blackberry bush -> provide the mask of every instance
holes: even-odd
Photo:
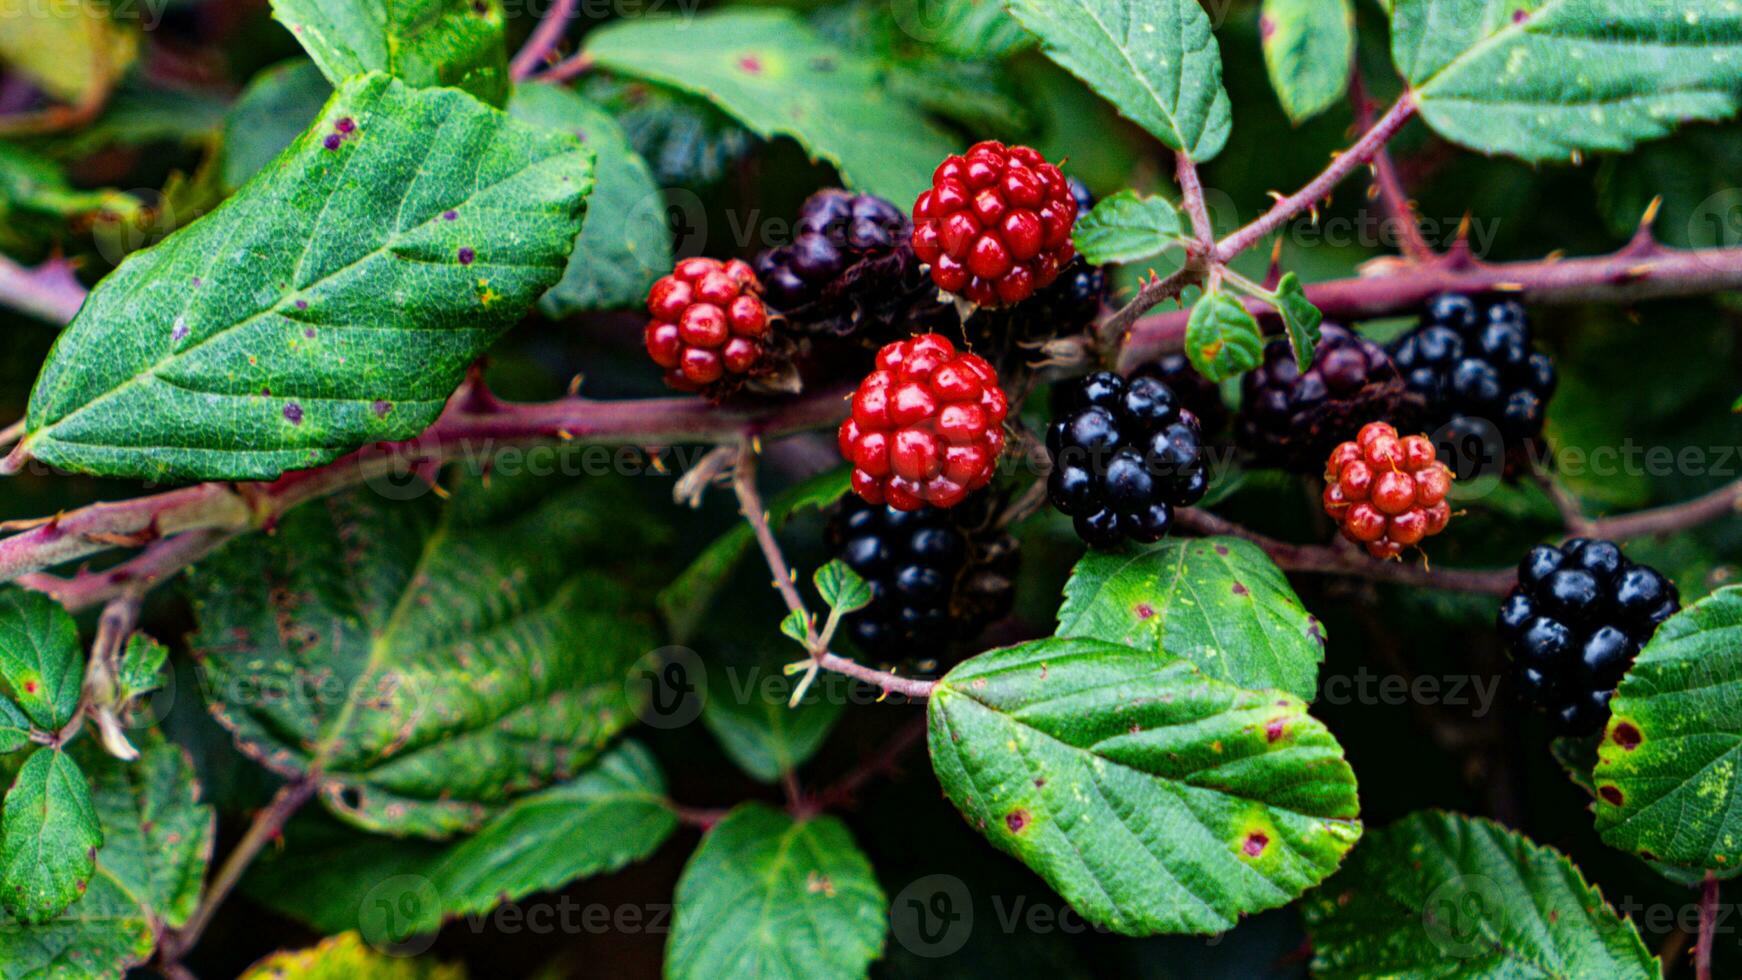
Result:
[[[1198,502],[1208,490],[1209,480],[1197,418],[1180,408],[1173,390],[1157,378],[1141,377],[1127,381],[1109,372],[1098,372],[1054,391],[1054,420],[1047,431],[1046,448],[1052,466],[1046,490],[1053,505],[1072,518],[1078,536],[1096,548],[1112,548],[1125,539],[1142,542],[1157,542],[1172,529],[1175,509]]]
[[[1542,544],[1532,549],[1518,566],[1518,584],[1505,598],[1498,617],[1498,628],[1510,647],[1517,693],[1526,704],[1546,713],[1556,731],[1570,735],[1585,735],[1600,729],[1609,718],[1609,704],[1618,683],[1657,627],[1680,609],[1679,593],[1674,584],[1654,568],[1629,561],[1613,541],[1573,538],[1560,547]]]

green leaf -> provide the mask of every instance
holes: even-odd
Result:
[[[1415,91],[1420,117],[1443,137],[1484,153],[1503,153],[1531,161],[1562,160],[1581,151],[1622,151],[1670,132],[1681,121],[1724,119],[1736,112],[1742,85],[1742,17],[1727,0],[1689,0],[1679,3],[1646,3],[1627,0],[1397,0],[1392,15],[1392,55],[1398,69]]]
[[[1231,537],[1202,539],[1169,539],[1157,548],[1132,554],[1088,552],[1078,563],[1065,587],[1057,635],[1102,640],[1193,662],[1208,675],[1248,689],[1276,688],[1310,701],[1316,693],[1318,668],[1325,654],[1326,628],[1307,612],[1275,563],[1256,545]]]
[[[29,745],[32,727],[30,721],[20,708],[9,698],[0,693],[0,754],[12,753]]]
[[[712,541],[703,551],[659,596],[660,609],[677,642],[687,642],[711,607],[714,598],[727,581],[740,558],[754,543],[754,534],[746,521],[738,520],[729,530]],[[769,502],[770,525],[778,530],[794,513],[807,508],[821,509],[833,503],[849,490],[851,469],[842,467],[815,476],[783,492]]]
[[[667,946],[666,980],[754,977],[762,980],[863,977],[872,961],[881,957],[888,925],[886,899],[867,860],[842,822],[829,816],[797,821],[761,803],[741,804],[707,832],[677,883],[673,928]]]
[[[821,747],[854,695],[852,682],[843,676],[824,671],[816,676],[799,704],[792,706],[791,697],[803,674],[788,674],[786,669],[799,655],[790,646],[753,640],[749,630],[739,630],[734,619],[714,619],[719,634],[711,634],[700,653],[707,668],[708,687],[700,718],[728,756],[743,772],[764,783],[776,783],[784,773],[797,769]],[[805,643],[802,626],[793,637],[800,644]]]
[[[317,65],[305,58],[296,58],[261,71],[252,79],[225,116],[223,174],[225,186],[234,191],[267,166],[309,126],[331,97],[333,89]]]
[[[1242,915],[1283,906],[1329,874],[1361,834],[1355,780],[1338,744],[1299,699],[1279,691],[1249,691],[1207,676],[1189,662],[1092,639],[1054,638],[985,653],[958,665],[937,684],[928,707],[931,759],[944,792],[991,843],[1028,864],[1089,922],[1126,934],[1214,932],[1232,928]]]
[[[1593,780],[1597,788],[1596,827],[1602,839],[1612,847],[1673,865],[1721,871],[1742,867],[1742,775],[1737,771],[1742,762],[1742,585],[1718,590],[1663,623],[1622,680],[1611,703],[1612,716],[1600,745]]]
[[[613,872],[652,854],[677,827],[657,762],[642,744],[627,740],[605,754],[572,780],[519,799],[463,840],[448,843],[361,834],[318,815],[297,818],[287,831],[284,849],[261,857],[242,887],[251,896],[326,933],[360,928],[372,940],[395,943],[436,930],[445,919],[484,914],[504,901],[517,901],[536,892],[558,890],[576,879]]]
[[[1033,39],[1008,13],[1003,4],[984,0],[936,0],[926,3],[890,3],[890,12],[900,30],[907,36],[926,46],[956,57],[978,61],[997,61],[1032,45]]]
[[[80,472],[160,480],[271,479],[286,470],[323,464],[366,442],[410,438],[432,422],[469,364],[559,278],[578,232],[591,177],[590,154],[572,138],[527,127],[453,89],[410,89],[384,75],[373,74],[346,82],[310,131],[220,208],[133,258],[101,282],[55,345],[32,393],[24,449],[45,463]]]
[[[1324,316],[1308,299],[1297,275],[1292,271],[1281,276],[1272,304],[1282,317],[1291,348],[1295,355],[1298,369],[1304,373],[1310,368],[1320,336],[1320,325]]]
[[[1261,361],[1263,345],[1261,330],[1256,320],[1237,297],[1220,290],[1206,292],[1198,301],[1188,320],[1185,345],[1187,356],[1201,374],[1213,381],[1219,382],[1255,368]]]
[[[164,682],[164,668],[169,650],[161,643],[144,633],[135,633],[129,638],[124,650],[118,674],[118,702],[124,704],[160,688]]]
[[[623,128],[632,145],[650,167],[657,184],[662,187],[685,187],[698,191],[721,180],[746,157],[758,140],[729,116],[704,99],[659,85],[597,73],[582,81],[581,94],[607,110]]]
[[[466,972],[463,966],[381,952],[365,943],[362,937],[353,931],[326,938],[312,948],[274,953],[255,964],[242,974],[239,980],[465,980]]]
[[[13,586],[0,588],[0,677],[36,728],[50,732],[58,731],[72,720],[77,708],[84,674],[84,655],[73,619],[60,604],[40,593]]]
[[[53,919],[83,894],[94,871],[96,849],[104,843],[86,778],[72,758],[57,749],[39,749],[27,759],[6,795],[0,819],[0,906],[23,923],[40,924]]]
[[[1350,76],[1355,41],[1353,5],[1347,0],[1264,0],[1260,23],[1263,51],[1271,83],[1288,118],[1298,124],[1319,114],[1342,99]]]
[[[640,306],[654,280],[671,269],[672,257],[664,194],[616,121],[608,113],[567,89],[545,83],[518,87],[509,106],[511,115],[529,124],[570,133],[595,152],[597,177],[587,219],[562,280],[541,298],[540,308],[548,317],[559,318],[583,312]]]
[[[1389,977],[1552,977],[1659,978],[1662,970],[1630,923],[1616,913],[1564,855],[1488,820],[1432,811],[1414,814],[1384,829],[1369,832],[1341,871],[1309,899],[1304,908],[1314,953],[1313,975],[1328,980]]]
[[[584,49],[601,67],[620,74],[663,84],[704,96],[763,138],[785,135],[795,138],[814,158],[834,164],[847,186],[898,202],[910,202],[929,184],[932,168],[957,147],[956,139],[933,125],[915,107],[889,97],[876,62],[825,42],[798,18],[787,11],[734,9],[681,18],[626,18],[589,32]]]
[[[810,641],[807,635],[808,617],[801,610],[792,610],[781,620],[780,629],[782,633],[802,645],[808,645]]]
[[[505,106],[510,88],[501,0],[271,0],[274,14],[296,37],[335,87],[355,75],[376,71],[386,72],[414,87],[456,87],[498,107]]]
[[[464,484],[446,505],[432,497],[391,502],[367,488],[287,515],[272,538],[238,541],[202,563],[189,581],[200,623],[190,648],[202,665],[215,714],[236,736],[244,751],[282,774],[319,773],[324,801],[342,818],[369,829],[438,837],[476,828],[515,796],[573,776],[631,721],[638,701],[629,682],[632,665],[659,644],[641,604],[650,554],[651,522],[610,512],[613,485],[588,480],[548,494],[534,481],[498,477],[488,486]]]
[[[1048,57],[1077,76],[1126,116],[1171,148],[1187,151],[1195,161],[1215,156],[1225,144],[1231,125],[1230,102],[1222,83],[1222,63],[1208,17],[1198,0],[1008,0],[1009,9],[1020,23],[1039,38]]]
[[[140,738],[141,758],[129,764],[102,754],[91,740],[82,740],[71,750],[93,782],[85,803],[93,807],[104,839],[96,858],[96,872],[81,897],[57,917],[38,924],[9,923],[0,932],[0,957],[8,980],[47,980],[65,977],[120,977],[127,967],[141,964],[150,956],[160,930],[184,926],[197,903],[214,840],[215,826],[212,810],[199,802],[199,790],[188,754],[152,731]],[[32,759],[53,754],[45,749]]]
[[[77,218],[95,214],[106,220],[129,220],[144,209],[136,197],[113,190],[83,190],[73,187],[60,167],[53,161],[12,144],[0,143],[0,217],[12,212],[28,212],[60,218]]]
[[[1090,264],[1127,263],[1148,259],[1186,241],[1178,211],[1168,200],[1157,196],[1140,196],[1136,191],[1127,189],[1103,199],[1087,214],[1077,220],[1073,235],[1075,246]]]
[[[814,574],[814,584],[825,603],[838,613],[847,614],[864,608],[870,604],[873,597],[869,586],[862,577],[843,561],[836,559],[823,566]]]

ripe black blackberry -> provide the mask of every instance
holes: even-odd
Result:
[[[911,225],[905,213],[880,197],[826,188],[807,199],[801,208],[792,243],[763,251],[753,263],[768,305],[799,333],[836,337],[857,336],[874,345],[895,338],[897,328],[904,337],[911,322],[937,317],[944,309],[910,245]]]
[[[1220,386],[1204,376],[1193,367],[1185,354],[1175,353],[1138,367],[1132,373],[1131,377],[1151,377],[1161,380],[1171,388],[1179,400],[1180,408],[1190,411],[1197,417],[1201,430],[1205,433],[1219,432],[1229,420],[1229,412],[1222,398]]]
[[[1561,734],[1586,735],[1601,728],[1609,716],[1609,702],[1619,681],[1659,624],[1680,609],[1677,587],[1653,568],[1628,561],[1612,541],[1575,538],[1558,547],[1543,545],[1533,548],[1518,567],[1518,584],[1502,603],[1497,626],[1510,647],[1520,698],[1548,714],[1552,725]]]
[[[1406,430],[1415,428],[1399,410],[1406,393],[1391,360],[1378,344],[1336,323],[1324,323],[1312,363],[1306,372],[1300,371],[1288,340],[1278,338],[1267,344],[1261,366],[1243,376],[1241,408],[1236,419],[1236,439],[1261,464],[1311,474],[1322,472],[1326,458],[1338,445],[1354,439],[1365,423],[1384,418]]]
[[[1182,409],[1173,388],[1155,377],[1125,379],[1105,370],[1079,380],[1062,383],[1054,389],[1054,421],[1047,431],[1046,446],[1053,465],[1048,484],[1049,499],[1060,511],[1073,517],[1077,534],[1091,546],[1110,549],[1126,538],[1142,542],[1159,541],[1171,528],[1174,508],[1198,502],[1208,489],[1208,475],[1202,451],[1199,422],[1191,412]]]
[[[1002,369],[1022,359],[1038,359],[1039,349],[1047,340],[1085,330],[1098,318],[1108,288],[1104,267],[1091,265],[1079,254],[1059,274],[1057,279],[1031,297],[1010,307],[980,307],[963,323],[962,333],[968,347]],[[1086,186],[1075,178],[1065,178],[1078,208],[1078,215],[1087,214],[1096,202]]]
[[[970,640],[987,624],[1010,612],[1018,554],[1015,539],[995,527],[1000,501],[991,493],[979,493],[952,509],[925,507],[909,512],[867,503],[855,495],[847,495],[829,523],[828,540],[836,555],[865,579],[874,596],[871,605],[845,618],[845,631],[865,653],[906,667],[905,673],[930,674],[954,642]]]
[[[1442,294],[1427,304],[1420,325],[1396,341],[1391,356],[1413,399],[1423,411],[1424,427],[1433,432],[1440,454],[1461,480],[1503,467],[1508,474],[1518,471],[1532,444],[1541,435],[1547,405],[1558,379],[1550,356],[1534,348],[1527,313],[1518,301],[1504,297],[1479,300],[1460,294]]]

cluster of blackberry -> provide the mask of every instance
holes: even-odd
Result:
[[[1462,480],[1503,467],[1507,472],[1517,470],[1533,441],[1541,435],[1547,405],[1557,383],[1556,370],[1548,354],[1535,350],[1527,314],[1521,304],[1507,297],[1477,301],[1468,296],[1445,293],[1430,302],[1419,326],[1397,340],[1391,350],[1392,360],[1422,412],[1425,427],[1434,432],[1437,448]]]
[[[1567,735],[1585,735],[1600,729],[1607,722],[1610,700],[1620,679],[1660,624],[1680,610],[1679,594],[1674,584],[1653,568],[1629,561],[1612,541],[1576,538],[1559,547],[1544,545],[1532,549],[1518,567],[1518,583],[1503,602],[1497,627],[1510,646],[1518,692],[1524,701],[1547,714],[1556,730]]]
[[[1302,473],[1317,473],[1334,446],[1354,438],[1364,424],[1376,418],[1397,419],[1404,390],[1390,359],[1379,345],[1333,322],[1321,325],[1321,339],[1308,370],[1301,372],[1289,342],[1279,338],[1267,344],[1261,365],[1242,378],[1242,409],[1236,425],[1236,440],[1260,463]]]
[[[907,665],[909,672],[930,673],[951,643],[970,640],[991,622],[1009,613],[1019,555],[1014,538],[997,528],[997,498],[984,491],[951,509],[929,507],[908,511],[868,503],[849,494],[830,521],[827,535],[835,554],[864,578],[874,595],[870,605],[844,619],[845,631],[866,654]]]
[[[944,309],[911,246],[911,226],[905,214],[892,203],[869,194],[855,194],[839,189],[825,189],[809,197],[801,207],[792,243],[762,251],[753,264],[769,305],[795,332],[816,336],[857,337],[876,345],[904,335],[913,324],[935,322]]]
[[[1049,498],[1060,511],[1073,517],[1077,535],[1094,548],[1112,548],[1125,538],[1146,543],[1160,540],[1171,529],[1175,508],[1197,503],[1209,488],[1198,420],[1188,411],[1183,411],[1173,390],[1157,377],[1138,377],[1127,380],[1104,370],[1054,388],[1054,421],[1046,434],[1046,447],[1053,466],[1048,485]]]

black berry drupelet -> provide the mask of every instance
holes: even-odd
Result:
[[[998,497],[980,492],[952,510],[928,507],[907,511],[871,504],[848,494],[829,523],[828,537],[835,554],[864,578],[872,591],[873,603],[844,620],[845,631],[865,653],[926,672],[926,662],[940,660],[953,642],[971,640],[986,624],[1010,612],[1018,554],[1015,540],[995,527]]]
[[[1600,729],[1608,718],[1609,702],[1619,681],[1659,624],[1680,609],[1677,587],[1653,568],[1628,561],[1612,541],[1575,538],[1558,547],[1544,545],[1533,548],[1518,567],[1518,584],[1502,603],[1497,626],[1510,647],[1518,690],[1523,700],[1548,714],[1552,725],[1562,734],[1585,735]]]
[[[1125,379],[1105,370],[1079,380],[1061,383],[1054,391],[1054,421],[1047,432],[1046,447],[1053,466],[1048,485],[1049,498],[1059,510],[1073,518],[1077,534],[1091,546],[1110,549],[1126,538],[1142,542],[1159,541],[1172,526],[1174,508],[1198,502],[1209,486],[1197,417],[1182,409],[1173,389],[1155,377]]]
[[[1522,304],[1510,298],[1475,299],[1461,294],[1443,294],[1429,302],[1419,326],[1397,340],[1390,352],[1414,402],[1420,406],[1425,427],[1433,432],[1442,457],[1463,480],[1500,466],[1515,473],[1542,431],[1547,404],[1556,386],[1556,368],[1548,355],[1535,349],[1528,317]]]
[[[792,243],[760,252],[753,264],[769,306],[800,334],[838,336],[859,335],[872,344],[894,338],[893,331],[919,314],[935,315],[943,309],[910,246],[911,224],[903,211],[879,197],[827,188],[812,195],[801,207]]]
[[[1355,438],[1364,424],[1375,419],[1387,419],[1408,429],[1414,428],[1398,411],[1404,396],[1403,385],[1384,350],[1376,343],[1336,323],[1324,323],[1311,367],[1301,373],[1288,341],[1278,338],[1266,346],[1261,366],[1243,376],[1241,408],[1236,420],[1236,441],[1260,463],[1302,473],[1322,472],[1325,459],[1337,446]]]
[[[1197,371],[1184,353],[1165,355],[1156,361],[1141,365],[1132,372],[1132,377],[1152,377],[1164,382],[1177,396],[1180,408],[1195,415],[1204,434],[1219,432],[1229,421],[1229,412],[1222,398],[1220,386]]]

